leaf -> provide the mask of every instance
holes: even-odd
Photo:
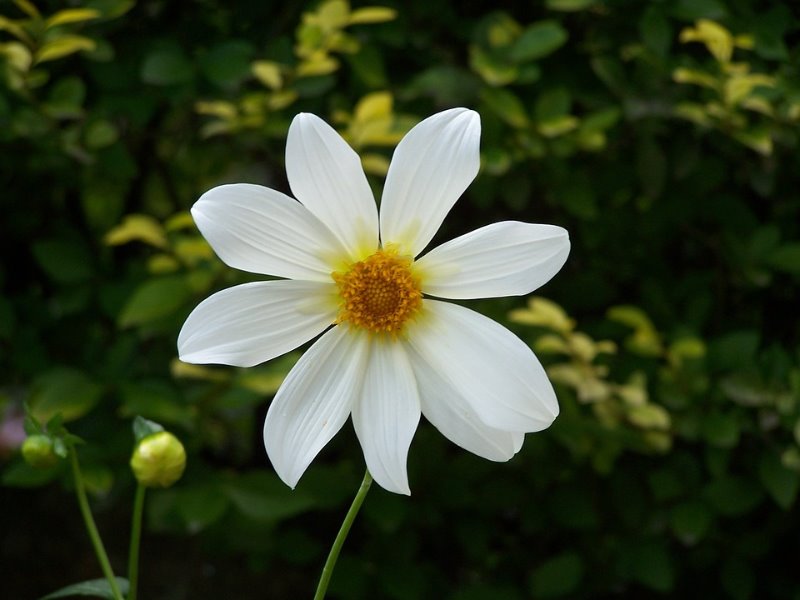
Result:
[[[728,10],[722,0],[677,0],[669,5],[673,16],[679,19],[689,21],[695,21],[702,18],[718,20],[724,19],[729,16]]]
[[[704,538],[710,529],[712,523],[713,515],[709,509],[703,502],[696,500],[690,500],[677,505],[672,510],[670,514],[670,526],[677,537],[687,544],[693,545]]]
[[[231,481],[224,486],[225,494],[243,515],[256,521],[263,522],[270,522],[282,520],[307,511],[313,507],[314,503],[313,499],[300,491],[290,489],[275,476],[264,472],[254,472],[242,475]]]
[[[24,12],[30,17],[35,20],[39,20],[41,18],[41,14],[34,4],[27,0],[13,0],[16,5]]]
[[[53,239],[38,240],[32,244],[32,252],[41,268],[56,282],[68,284],[86,281],[93,276],[92,259],[87,249],[79,239],[71,240],[58,238]]]
[[[81,79],[74,76],[62,78],[56,81],[51,89],[45,106],[48,113],[56,118],[76,118],[81,116],[82,112],[82,106],[85,98],[86,90],[85,85]]]
[[[516,128],[523,128],[528,125],[529,119],[522,102],[516,95],[506,89],[498,88],[487,88],[481,89],[481,98],[499,118]]]
[[[90,149],[95,150],[109,146],[116,142],[118,138],[118,132],[116,128],[110,121],[103,119],[98,119],[90,122],[86,127],[84,134],[86,146]]]
[[[644,44],[658,56],[663,58],[667,55],[673,36],[673,32],[668,20],[659,7],[651,5],[644,13],[639,22],[639,27],[640,35]]]
[[[722,413],[713,413],[705,417],[702,422],[702,431],[705,438],[711,445],[723,448],[732,448],[736,446],[739,440],[740,432],[739,424],[734,415]]]
[[[32,384],[29,404],[32,415],[41,422],[47,421],[52,417],[60,413],[65,421],[70,421],[79,418],[91,410],[101,397],[102,387],[84,373],[75,369],[64,367],[56,367],[39,376]]]
[[[189,298],[191,293],[185,278],[180,276],[168,276],[146,281],[137,288],[122,310],[118,318],[119,325],[124,328],[147,323],[169,315],[183,305]]]
[[[270,89],[280,89],[283,83],[283,79],[280,66],[279,64],[271,61],[261,60],[253,62],[250,66],[251,73],[263,84]]]
[[[348,24],[352,25],[357,24],[363,24],[387,22],[395,19],[397,15],[397,11],[391,8],[375,6],[356,9],[351,12],[348,19]]]
[[[630,422],[639,427],[649,429],[666,430],[670,428],[671,420],[669,413],[664,408],[659,405],[648,403],[649,404],[636,405],[632,406],[627,409],[627,416]]]
[[[525,29],[515,42],[510,51],[510,57],[517,62],[525,62],[535,60],[547,56],[567,42],[568,35],[565,29],[556,21],[547,20],[534,23]]]
[[[758,487],[753,485],[751,481],[742,477],[726,476],[708,483],[703,490],[704,497],[718,512],[724,515],[734,517],[741,516],[751,511],[761,502],[763,495]]]
[[[539,95],[535,105],[534,114],[537,121],[545,121],[567,115],[570,111],[572,102],[571,94],[566,88],[560,87],[547,90]]]
[[[94,579],[74,584],[67,586],[40,598],[40,600],[49,600],[74,596],[85,596],[103,598],[114,600],[114,595],[107,579]],[[128,579],[116,577],[116,581],[120,591],[124,595],[128,594],[129,586]]]
[[[800,486],[800,475],[784,466],[778,456],[766,452],[761,458],[758,471],[760,480],[767,491],[773,499],[782,509],[787,510],[791,509],[797,497]]]
[[[136,442],[139,442],[146,437],[164,430],[163,426],[153,421],[149,420],[137,415],[134,420],[132,426],[133,431]]]
[[[96,49],[96,43],[92,39],[77,35],[65,35],[42,45],[35,54],[35,62],[40,63],[58,59],[80,51],[90,51]]]
[[[140,72],[141,79],[146,83],[153,85],[165,86],[185,84],[191,81],[193,77],[193,65],[186,57],[182,49],[176,44],[152,50],[145,59]]]
[[[134,241],[140,241],[149,244],[158,248],[166,248],[168,245],[164,227],[155,219],[149,215],[137,214],[128,214],[121,224],[115,227],[106,234],[103,239],[104,243],[112,246],[125,244]]]
[[[529,589],[533,598],[552,598],[566,595],[575,592],[580,585],[584,572],[584,567],[582,559],[577,553],[568,552],[552,558],[541,564],[532,574],[529,581]]]
[[[250,62],[255,50],[251,44],[242,40],[231,40],[214,45],[200,60],[200,68],[205,77],[220,88],[234,88],[248,78],[251,72],[251,66]]]
[[[546,7],[551,10],[569,12],[575,12],[587,9],[596,4],[598,0],[546,0]]]
[[[98,10],[87,8],[75,8],[62,10],[47,18],[45,22],[45,27],[49,29],[63,24],[83,22],[95,19],[101,16]]]
[[[769,254],[766,259],[769,265],[778,270],[794,274],[800,274],[800,242],[792,242],[780,246]]]

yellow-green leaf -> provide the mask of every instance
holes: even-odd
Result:
[[[386,117],[391,116],[393,108],[393,98],[391,92],[381,91],[368,94],[360,99],[357,104],[354,111],[354,121],[365,122]]]
[[[80,51],[90,51],[95,49],[96,43],[91,39],[77,35],[66,35],[46,43],[36,52],[36,63],[40,63],[58,59]]]
[[[4,44],[0,44],[0,55],[5,56],[9,65],[18,71],[23,73],[28,71],[32,63],[32,55],[26,46],[19,42],[12,41]]]
[[[377,154],[366,153],[361,156],[362,165],[366,173],[379,176],[385,176],[388,172],[389,164],[389,160],[384,156]]]
[[[630,422],[635,425],[642,428],[649,429],[665,430],[669,428],[671,421],[669,413],[661,406],[654,404],[646,404],[642,405],[635,405],[628,407],[627,416]]]
[[[41,14],[34,4],[26,0],[14,0],[14,4],[15,4],[24,12],[33,19],[37,20],[41,18]]]
[[[328,56],[320,56],[303,61],[297,68],[297,76],[302,77],[317,76],[329,74],[337,70],[339,66],[339,62],[336,58]]]
[[[711,54],[721,63],[728,63],[731,58],[734,46],[734,39],[730,32],[716,22],[705,19],[700,19],[696,24],[694,28],[686,28],[680,32],[680,41],[684,43],[695,41],[705,44]]]
[[[378,23],[390,21],[395,19],[397,15],[397,11],[387,7],[372,6],[358,9],[351,12],[348,21],[349,25],[359,24]]]
[[[280,66],[276,63],[271,61],[262,60],[256,61],[251,65],[251,71],[258,80],[267,87],[274,90],[280,89],[283,84],[283,79]]]
[[[50,28],[65,24],[83,22],[98,18],[101,16],[98,10],[86,8],[76,8],[74,9],[66,9],[58,12],[46,19],[45,24],[46,28]]]
[[[166,248],[168,244],[163,226],[155,219],[147,215],[137,214],[132,214],[126,216],[122,223],[108,232],[104,238],[104,242],[108,245],[120,245],[128,243],[132,241],[140,241],[159,248]]]
[[[522,324],[539,326],[549,328],[564,333],[571,331],[574,327],[575,323],[560,306],[553,302],[541,297],[533,297],[528,302],[527,308],[514,310],[509,313],[509,317],[511,321]]]

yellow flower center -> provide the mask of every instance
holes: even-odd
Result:
[[[399,256],[394,249],[380,249],[364,260],[352,264],[345,272],[332,272],[332,277],[338,286],[341,303],[337,323],[345,322],[373,333],[385,333],[396,335],[421,306],[422,296],[419,279],[412,271],[412,259],[408,256]]]

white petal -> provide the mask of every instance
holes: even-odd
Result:
[[[528,294],[550,280],[561,268],[565,262],[570,248],[569,238],[566,230],[558,226],[510,222],[500,222],[476,230],[445,243],[432,250],[415,263],[423,278],[423,291],[431,295],[456,299],[497,297]]]
[[[522,434],[507,432],[492,428],[484,424],[458,389],[445,379],[415,352],[411,352],[410,357],[419,390],[422,412],[426,418],[448,439],[459,446],[481,457],[495,461],[507,461],[516,454],[515,436],[522,437]]]
[[[250,272],[288,278],[330,282],[331,267],[346,253],[330,231],[310,212],[297,201],[279,192],[259,185],[243,184],[230,184],[214,188],[205,193],[192,207],[192,215],[199,229],[221,259],[231,267]]]
[[[513,437],[514,449],[514,454],[518,453],[521,449],[524,442],[525,434],[521,432],[511,433]]]
[[[354,259],[362,258],[365,253],[371,253],[378,247],[378,216],[376,204],[361,164],[359,156],[328,124],[313,114],[301,113],[294,118],[288,132],[286,151],[286,167],[289,184],[296,198],[330,228]]]
[[[353,408],[353,424],[364,454],[368,470],[376,482],[388,491],[410,495],[406,466],[408,451],[420,418],[420,401],[414,375],[404,347],[400,342],[372,339],[365,377],[360,399]]]
[[[446,382],[460,393],[483,422],[490,427],[511,432],[530,432],[542,430],[549,426],[558,414],[559,409],[554,391],[543,368],[529,347],[507,329],[494,321],[469,309],[453,304],[424,299],[421,317],[409,326],[408,341],[414,349]]]
[[[312,460],[344,424],[362,387],[368,344],[366,336],[354,333],[344,326],[337,326],[321,337],[300,359],[287,376],[269,407],[264,426],[264,442],[269,457],[277,473],[286,484],[293,488]]]
[[[437,113],[418,124],[401,141],[394,152],[386,179],[381,205],[381,239],[384,245],[391,243],[399,245],[403,253],[415,256],[427,246],[447,214],[478,173],[479,165],[480,116],[475,112],[461,107]]]
[[[178,337],[179,356],[184,362],[205,364],[212,363],[248,367],[264,362],[291,350],[316,336],[333,323],[336,317],[335,284],[286,280],[277,280],[243,284],[216,293],[199,304],[187,318]]]

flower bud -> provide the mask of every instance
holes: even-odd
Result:
[[[22,454],[24,459],[31,467],[45,469],[53,466],[58,462],[59,458],[55,451],[53,442],[51,438],[45,435],[39,434],[35,434],[26,438],[22,446]]]
[[[175,483],[183,474],[186,463],[186,454],[182,443],[172,434],[166,431],[160,431],[145,437],[138,443],[130,460],[130,465],[138,482],[147,487],[168,487]]]

